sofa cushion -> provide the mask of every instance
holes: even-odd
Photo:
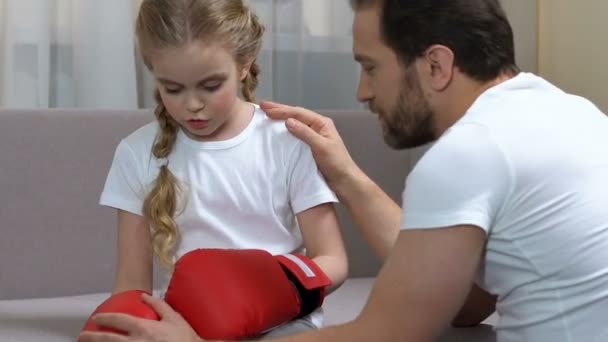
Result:
[[[63,342],[74,341],[87,318],[97,305],[107,298],[107,292],[85,295],[39,299],[8,300],[0,301],[0,341],[13,342],[45,341],[50,342]],[[354,319],[363,307],[368,297],[374,278],[353,278],[348,280],[337,290],[327,297],[324,305],[325,311],[325,324],[330,325],[343,323]],[[495,341],[494,333],[491,325],[483,325],[479,327],[463,329],[450,329],[440,340],[444,342],[469,341],[481,341],[486,342]]]
[[[97,205],[117,143],[134,130],[153,120],[152,110],[112,110],[59,109],[47,110],[9,110],[0,108],[0,212],[2,237],[0,241],[0,266],[2,280],[0,284],[0,299],[38,298],[76,295],[107,291],[115,277],[116,210]],[[333,119],[352,155],[362,169],[384,189],[395,201],[399,201],[406,173],[410,170],[410,152],[392,150],[384,143],[376,117],[364,111],[337,111],[325,113]],[[349,274],[354,277],[370,277],[376,274],[380,263],[370,250],[342,205],[337,205],[349,259]],[[161,287],[163,272],[159,269],[155,274],[156,286]],[[363,129],[370,134],[361,134]]]

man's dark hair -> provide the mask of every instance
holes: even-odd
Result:
[[[364,9],[374,6],[382,6],[382,27],[383,37],[388,46],[394,50],[404,64],[408,65],[423,54],[431,45],[440,44],[453,50],[456,66],[471,78],[481,81],[488,81],[504,73],[515,73],[519,70],[515,62],[513,31],[499,0],[351,0],[351,5],[355,10]]]

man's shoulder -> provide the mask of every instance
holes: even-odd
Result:
[[[425,155],[438,155],[459,153],[458,154],[472,155],[474,151],[481,149],[484,147],[495,144],[491,128],[480,122],[469,121],[467,122],[457,123],[445,131],[437,140]]]
[[[432,174],[440,175],[446,173],[454,173],[473,174],[507,166],[507,162],[505,158],[505,153],[497,140],[493,137],[492,130],[483,124],[477,123],[459,123],[448,129],[422,156],[413,169],[412,174],[418,174],[423,173],[426,177]]]

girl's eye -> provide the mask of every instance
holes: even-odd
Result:
[[[182,90],[179,88],[169,88],[165,87],[165,92],[171,94],[176,94],[180,92]]]
[[[203,88],[207,91],[212,92],[218,90],[222,85],[222,83],[218,81],[214,82],[210,82],[203,84]]]

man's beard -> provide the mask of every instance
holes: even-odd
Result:
[[[433,121],[434,114],[428,103],[425,99],[417,78],[413,72],[408,70],[405,77],[395,106],[391,109],[385,112],[379,110],[375,110],[374,105],[370,105],[371,110],[379,114],[381,121],[383,132],[385,142],[394,149],[401,149],[412,148],[424,145],[435,140]]]

